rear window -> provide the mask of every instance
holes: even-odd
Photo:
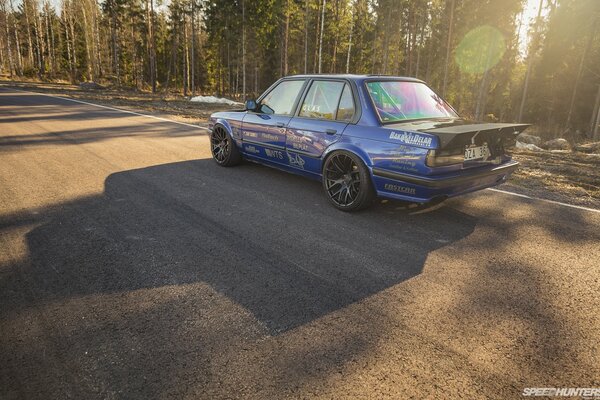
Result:
[[[374,104],[380,118],[383,123],[414,119],[418,119],[458,117],[458,116],[449,105],[426,85],[420,82],[398,81],[371,81],[366,84],[368,92]]]

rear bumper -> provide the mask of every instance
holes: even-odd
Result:
[[[500,165],[496,165],[471,171],[464,171],[438,176],[419,176],[375,168],[372,169],[373,179],[378,195],[384,197],[420,202],[427,202],[440,197],[451,197],[503,183],[518,167],[519,163],[515,161],[509,161]]]

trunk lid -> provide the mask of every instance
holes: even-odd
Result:
[[[483,145],[483,143],[487,143],[491,150],[494,145],[507,143],[513,144],[519,134],[531,125],[529,124],[491,123],[450,123],[446,124],[440,124],[429,129],[424,129],[419,131],[436,135],[439,139],[440,149],[449,149],[472,145]]]
[[[493,123],[475,123],[459,119],[446,119],[444,120],[431,120],[411,121],[399,124],[387,125],[396,129],[421,132],[438,136],[439,148],[435,151],[439,154],[444,154],[448,155],[465,153],[468,148],[475,149],[485,145],[489,149],[488,156],[477,160],[464,162],[465,166],[473,166],[497,162],[506,159],[506,149],[515,144],[516,137],[531,124]]]

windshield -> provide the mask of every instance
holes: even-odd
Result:
[[[443,100],[427,86],[421,82],[398,81],[371,81],[366,84],[367,88],[379,115],[381,122],[386,123],[414,119],[441,118],[457,118],[458,116],[447,103]]]

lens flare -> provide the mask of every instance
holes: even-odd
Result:
[[[502,57],[506,49],[504,37],[500,31],[493,27],[485,25],[476,28],[468,32],[461,41],[456,49],[454,58],[461,71],[466,73],[477,74],[483,73],[496,65]]]

